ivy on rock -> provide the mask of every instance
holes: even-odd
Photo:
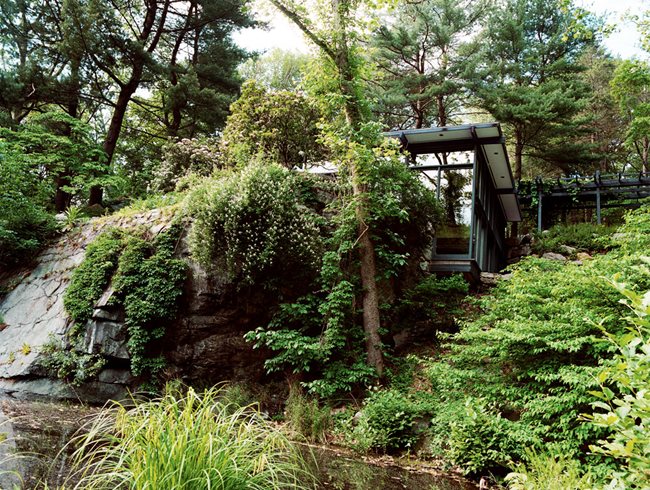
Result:
[[[182,232],[181,224],[173,224],[169,229],[150,240],[145,232],[111,229],[105,232],[89,245],[83,262],[74,272],[64,298],[64,303],[67,311],[76,324],[69,339],[75,352],[83,349],[83,336],[85,324],[91,317],[95,305],[110,283],[113,290],[110,304],[123,307],[128,334],[127,347],[129,352],[132,373],[137,376],[145,374],[153,376],[164,366],[164,359],[151,353],[153,343],[164,336],[166,324],[176,316],[178,309],[178,300],[182,294],[187,271],[187,266],[184,261],[175,257],[175,250]],[[66,372],[65,378],[79,378],[68,368],[61,370],[56,365],[57,371]],[[48,355],[49,361],[55,361],[57,356]]]

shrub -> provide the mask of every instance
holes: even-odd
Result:
[[[269,287],[285,285],[305,277],[312,278],[318,267],[322,247],[320,237],[317,215],[303,204],[296,190],[296,182],[300,177],[277,165],[251,165],[243,170],[210,180],[189,195],[188,212],[195,220],[189,237],[190,249],[194,258],[207,269],[212,270],[219,266],[242,285],[253,285]]]
[[[412,450],[421,436],[425,427],[418,428],[417,419],[427,419],[430,415],[431,406],[412,396],[393,389],[373,391],[365,401],[359,415],[347,423],[345,436],[348,445],[360,452],[366,452],[370,450],[391,451]]]
[[[39,359],[39,365],[50,374],[75,386],[79,386],[95,377],[105,365],[106,361],[101,355],[84,353],[79,347],[68,351],[62,344],[51,338],[50,341],[43,345],[41,349],[42,356]]]
[[[314,487],[314,477],[307,471],[299,449],[262,417],[254,407],[230,407],[220,401],[219,390],[213,389],[198,394],[191,388],[183,395],[169,388],[162,398],[147,401],[135,400],[133,408],[114,401],[96,417],[81,435],[76,436],[71,443],[78,447],[73,456],[74,470],[69,480],[79,482],[73,487],[87,490],[112,488],[198,490],[209,489],[234,490],[243,488],[265,490],[272,488],[303,489]]]
[[[169,141],[163,147],[163,158],[160,164],[153,172],[152,186],[155,190],[164,192],[173,191],[180,180],[191,174],[206,176],[210,175],[214,169],[222,166],[222,160],[218,142],[211,139],[190,139],[184,138],[177,141]]]
[[[520,463],[512,466],[512,472],[507,475],[505,479],[509,490],[545,490],[568,489],[584,490],[593,488],[594,482],[590,472],[584,472],[578,461],[570,459],[561,454],[557,455],[549,453],[539,453],[527,448],[526,453],[527,464]]]
[[[455,275],[448,277],[438,277],[434,275],[429,275],[422,280],[414,287],[406,291],[397,301],[391,312],[394,319],[394,324],[399,328],[408,328],[418,324],[426,324],[432,332],[448,332],[455,329],[455,323],[454,319],[463,313],[461,305],[469,290],[469,286],[466,280],[460,275]]]
[[[483,400],[469,398],[465,402],[464,409],[453,420],[450,425],[451,429],[448,442],[449,448],[446,456],[456,464],[461,466],[465,474],[477,474],[495,471],[511,464],[513,460],[521,459],[523,455],[523,449],[538,442],[528,427],[518,422],[511,421],[503,417],[497,409],[487,406]]]
[[[617,354],[599,374],[599,380],[603,385],[600,392],[592,392],[600,399],[592,404],[597,411],[592,416],[593,423],[610,430],[609,437],[591,446],[593,451],[615,458],[620,465],[613,474],[608,489],[638,489],[650,487],[650,289],[644,293],[635,292],[629,285],[615,281],[614,284],[625,298],[623,302],[630,308],[631,315],[626,319],[629,325],[625,332],[619,333],[604,332],[610,342],[617,350]],[[643,268],[650,277],[650,270],[647,266]],[[650,258],[646,258],[646,262],[650,265]]]
[[[48,212],[47,205],[50,191],[39,174],[38,167],[26,158],[13,158],[6,148],[4,142],[0,138],[0,267],[11,266],[32,255],[55,230],[56,224],[52,216]]]
[[[604,250],[608,242],[607,237],[613,233],[617,228],[587,223],[565,225],[565,224],[555,225],[543,233],[536,234],[532,246],[534,252],[540,254],[547,252],[567,253],[560,247],[563,245],[575,248],[579,251],[589,252],[600,251]]]
[[[428,366],[433,391],[438,394],[433,425],[438,434],[456,427],[451,444],[462,443],[463,450],[452,452],[456,462],[475,472],[502,467],[509,460],[525,456],[522,449],[556,444],[559,453],[592,465],[606,465],[606,460],[597,455],[585,455],[584,448],[606,435],[606,428],[584,423],[581,419],[593,400],[590,392],[598,388],[599,363],[613,356],[614,348],[600,340],[599,325],[614,334],[622,333],[621,319],[626,315],[625,307],[619,303],[619,294],[600,279],[620,272],[622,278],[640,291],[650,287],[650,278],[643,276],[638,267],[649,243],[650,213],[647,206],[629,214],[608,254],[598,256],[582,265],[530,258],[513,267],[512,280],[500,282],[490,293],[476,300],[481,312],[475,317],[461,322],[461,330],[445,348],[450,350]],[[474,436],[480,429],[457,407],[467,398],[483,400],[485,423],[490,433],[479,438]]]
[[[247,81],[242,87],[241,97],[232,106],[223,135],[223,144],[225,156],[230,164],[245,165],[257,158],[280,164],[288,168],[296,166],[302,167],[306,162],[322,161],[328,153],[320,141],[318,125],[321,115],[315,101],[298,92],[285,90],[269,91],[253,81]]]

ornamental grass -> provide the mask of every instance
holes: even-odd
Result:
[[[199,393],[190,388],[183,394],[169,388],[162,397],[154,400],[136,401],[130,406],[114,402],[101,413],[84,432],[71,442],[77,447],[73,456],[74,468],[65,487],[84,490],[99,489],[162,490],[301,489],[315,488],[315,478],[307,468],[301,452],[287,437],[262,417],[256,406],[239,407],[224,400],[220,390],[215,388]]]

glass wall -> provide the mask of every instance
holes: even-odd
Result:
[[[423,166],[427,184],[434,189],[443,209],[442,223],[436,228],[433,251],[433,258],[446,259],[463,259],[474,260],[481,271],[495,271],[504,265],[505,253],[504,239],[506,223],[488,165],[481,151],[448,153],[443,156],[437,155],[418,155],[417,163]]]
[[[470,246],[472,219],[472,169],[446,169],[442,168],[439,170],[440,176],[439,199],[443,208],[442,222],[436,230],[435,249],[435,255],[470,255]]]

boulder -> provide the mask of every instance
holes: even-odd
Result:
[[[543,254],[541,258],[549,260],[566,261],[567,259],[564,255],[557,253],[552,252],[548,252]]]
[[[90,354],[101,354],[118,359],[129,360],[129,355],[127,345],[127,333],[125,325],[123,323],[104,320],[93,318],[88,323],[85,330],[85,337],[84,341],[85,351]]]
[[[573,247],[566,245],[563,244],[558,247],[561,253],[569,255],[575,254],[577,251],[577,249]]]

